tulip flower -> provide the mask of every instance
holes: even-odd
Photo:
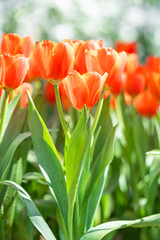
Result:
[[[18,87],[24,80],[24,79],[29,67],[28,59],[26,58],[22,55],[18,54],[14,56],[8,53],[2,53],[0,56],[0,86],[8,92],[9,92]]]
[[[126,61],[126,54],[125,52],[117,53],[114,49],[110,48],[101,48],[94,51],[90,51],[86,52],[86,56],[87,68],[88,71],[95,71],[102,75],[106,72],[108,73],[108,77],[106,83],[105,83],[108,87],[113,88],[121,81],[122,75]]]
[[[158,57],[150,56],[150,58],[149,56],[147,60],[148,76],[147,74],[148,80],[148,87],[154,98],[158,101],[160,101],[160,57]]]
[[[49,82],[47,82],[45,86],[45,90],[44,88],[45,92],[45,98],[49,104],[55,104],[56,100],[55,95],[54,86]]]
[[[128,93],[129,94],[133,96],[134,95],[136,95],[142,91],[146,86],[146,70],[145,66],[139,66],[136,71],[137,72],[135,72],[131,74],[124,73],[124,88]]]
[[[117,52],[121,52],[124,51],[128,54],[135,53],[137,53],[137,47],[138,49],[137,44],[137,42],[131,42],[117,41],[115,45],[115,49]]]
[[[59,84],[60,81],[66,77],[70,70],[73,64],[74,56],[74,51],[70,44],[67,42],[61,42],[57,44],[49,40],[45,40],[40,43],[38,41],[36,44],[36,51],[37,61],[41,75],[47,80],[54,84]]]
[[[81,41],[77,40],[77,41],[79,44],[79,46],[75,56],[74,70],[78,71],[81,74],[83,74],[87,72],[88,71],[86,63],[86,51],[91,50],[91,49],[94,50],[101,48],[103,44],[102,40],[96,40],[98,41],[93,40]]]
[[[42,78],[42,76],[39,70],[38,64],[37,63],[36,52],[34,48],[33,48],[29,58],[29,68],[27,74],[25,78],[25,81],[29,82],[35,80]]]
[[[31,36],[27,36],[22,38],[16,34],[15,33],[11,33],[7,34],[4,33],[2,37],[1,46],[1,51],[3,52],[7,52],[13,54],[11,55],[22,54],[26,57],[29,57],[33,46],[33,41]]]
[[[93,107],[96,103],[100,96],[105,82],[108,75],[106,72],[103,76],[95,72],[89,72],[82,75],[81,75],[76,71],[74,70],[69,73],[67,77],[63,80],[65,90],[68,98],[74,108],[78,109],[82,109],[86,103],[87,108],[89,108]]]
[[[128,42],[118,41],[115,45],[115,49],[118,53],[119,52],[125,51],[127,54],[127,59],[125,67],[124,72],[128,72],[126,73],[131,74],[135,72],[138,66],[138,62],[137,47],[138,49],[137,44],[137,42]]]
[[[155,100],[149,90],[144,90],[138,94],[134,99],[133,103],[135,108],[140,115],[151,117],[157,114],[157,113],[159,106],[158,102]]]
[[[24,83],[17,88],[13,91],[13,97],[17,96],[20,92],[21,94],[21,101],[20,99],[21,107],[22,109],[26,107],[27,106],[29,102],[28,98],[28,94],[27,92],[28,90],[31,96],[32,94],[32,87],[31,83],[26,83],[26,82]]]

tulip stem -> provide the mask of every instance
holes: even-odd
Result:
[[[98,105],[95,116],[91,130],[91,135],[93,135],[97,126],[101,112],[103,104],[103,100],[104,102],[103,97],[102,94],[99,100]]]
[[[9,93],[5,91],[4,92],[4,96],[2,104],[1,121],[0,119],[0,142],[1,144],[4,133],[4,129],[5,121],[7,110],[8,103]]]
[[[54,85],[55,94],[57,106],[58,111],[60,120],[61,122],[64,133],[67,140],[69,140],[70,136],[70,134],[67,127],[65,120],[63,111],[61,102],[60,98],[58,85]]]

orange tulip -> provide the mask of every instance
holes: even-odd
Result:
[[[13,55],[19,54],[23,54],[25,57],[29,57],[31,52],[31,50],[33,46],[33,41],[31,36],[27,36],[22,38],[16,34],[15,33],[11,33],[7,34],[4,33],[2,37],[1,46],[1,51],[4,52],[8,52],[12,54]]]
[[[0,55],[0,86],[9,92],[16,88],[23,82],[28,69],[29,68],[28,59],[24,57],[25,56],[19,54],[14,56],[8,53],[4,53]]]
[[[60,97],[63,105],[66,111],[69,111],[70,107],[70,103],[67,96],[64,86],[64,81],[61,81],[59,85],[59,87]]]
[[[45,90],[44,88],[45,92],[45,97],[47,101],[49,104],[53,104],[56,103],[55,93],[53,84],[52,84],[49,82],[47,82],[45,86]]]
[[[125,51],[127,54],[127,59],[124,71],[128,73],[129,74],[131,74],[135,72],[138,66],[138,62],[137,47],[138,49],[137,44],[137,42],[127,42],[119,41],[115,44],[115,48],[117,52],[120,52]]]
[[[21,98],[20,103],[21,101],[21,107],[22,109],[26,107],[28,105],[29,101],[27,92],[28,90],[31,96],[32,94],[32,85],[29,83],[24,83],[21,85],[13,91],[13,97],[17,96],[20,92],[21,94]]]
[[[126,54],[125,52],[117,53],[114,49],[110,48],[101,48],[94,51],[89,51],[86,53],[87,69],[89,71],[95,71],[101,74],[102,75],[106,72],[108,73],[108,77],[106,83],[105,83],[108,87],[112,88],[116,86],[121,81],[122,75],[126,61]]]
[[[103,76],[95,72],[89,72],[82,75],[81,75],[76,71],[74,70],[69,73],[67,77],[63,81],[67,96],[73,107],[77,109],[82,109],[85,104],[86,104],[87,108],[89,108],[93,107],[96,103],[100,96],[105,82],[108,75],[106,72]]]
[[[142,91],[146,86],[146,70],[144,66],[139,66],[136,71],[137,72],[135,72],[131,74],[124,73],[125,78],[124,79],[124,89],[131,95],[136,95]]]
[[[36,48],[37,62],[41,73],[44,78],[54,84],[59,84],[60,81],[66,77],[70,70],[73,64],[74,56],[74,51],[70,44],[67,42],[61,42],[57,44],[53,42],[48,40],[45,40],[40,43],[38,41],[36,44]]]
[[[93,40],[81,41],[77,40],[77,41],[79,44],[75,57],[74,70],[78,71],[81,74],[83,74],[87,72],[88,70],[86,64],[86,51],[91,50],[89,49],[95,50],[101,48],[103,44],[102,40],[96,40],[98,41]]]
[[[118,41],[117,43],[116,41],[115,48],[117,52],[120,52],[124,51],[128,54],[135,53],[137,53],[137,47],[138,49],[137,42],[130,42]]]
[[[145,90],[141,92],[134,98],[134,99],[133,103],[135,108],[140,115],[151,117],[157,114],[158,108],[159,108],[159,104],[155,100],[149,90]]]
[[[160,57],[157,57],[151,56],[147,58],[147,62],[148,74],[147,76],[148,80],[148,87],[154,98],[158,101],[160,101]]]
[[[42,78],[42,76],[39,70],[38,64],[37,63],[36,52],[34,48],[33,48],[29,58],[29,68],[27,74],[25,78],[25,81],[29,82],[35,80]]]

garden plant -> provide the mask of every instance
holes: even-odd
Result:
[[[160,234],[160,208],[159,204],[160,164],[160,138],[159,134],[160,128],[159,102],[160,98],[160,57],[148,56],[145,64],[140,64],[138,58],[137,42],[117,42],[114,49],[110,47],[105,47],[102,40],[70,40],[66,39],[59,43],[49,40],[37,41],[34,46],[32,36],[21,37],[14,33],[4,34],[1,39],[0,52],[0,240],[34,240],[38,239],[55,240],[93,240],[126,239],[159,240]]]

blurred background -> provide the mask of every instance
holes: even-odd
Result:
[[[0,38],[3,32],[7,33],[12,32],[19,34],[20,36],[31,35],[33,36],[34,41],[40,41],[43,39],[49,39],[55,41],[61,41],[66,38],[71,39],[81,39],[85,40],[90,39],[103,39],[105,47],[114,47],[114,43],[119,40],[126,41],[138,41],[139,45],[139,54],[141,63],[145,61],[146,56],[153,54],[160,55],[160,0],[84,0],[86,1],[78,0],[0,0]]]

